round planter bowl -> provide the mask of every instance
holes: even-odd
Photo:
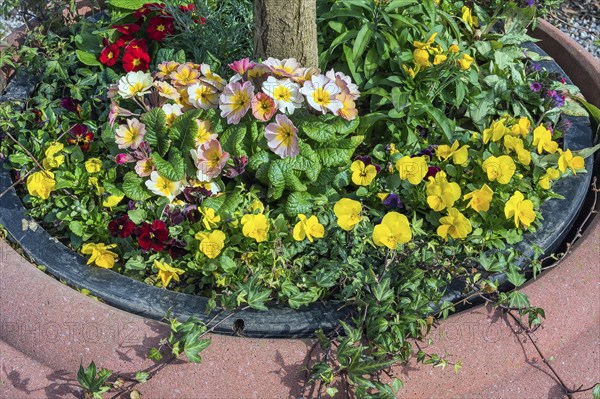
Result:
[[[244,310],[231,316],[231,312],[218,310],[206,314],[207,298],[185,294],[151,286],[109,270],[86,265],[86,259],[60,243],[29,217],[15,190],[11,190],[0,199],[0,222],[8,231],[12,239],[19,244],[35,263],[46,267],[47,272],[73,286],[87,289],[106,303],[126,311],[157,320],[163,319],[168,312],[180,319],[194,315],[205,321],[213,320],[212,325],[218,324],[214,330],[216,333],[229,334],[239,333],[244,336],[270,338],[296,338],[313,336],[315,330],[331,331],[336,327],[339,319],[347,317],[350,309],[342,307],[343,303],[334,301],[319,303],[296,310],[280,305],[271,305],[268,311]],[[555,191],[564,196],[564,200],[549,200],[540,208],[544,219],[541,228],[534,234],[526,234],[523,241],[516,248],[523,254],[519,261],[522,268],[526,269],[533,253],[532,246],[537,245],[547,253],[554,251],[564,238],[574,223],[590,185],[591,174],[579,174],[558,181],[554,187]],[[565,117],[572,125],[565,135],[565,145],[574,151],[593,145],[589,119],[580,117]],[[25,98],[34,88],[30,77],[17,74],[0,100]],[[466,296],[463,283],[455,281],[448,287],[444,300],[456,302]],[[0,193],[11,185],[10,172],[4,169],[0,171]],[[545,61],[541,65],[549,70],[566,75],[555,62]],[[508,287],[506,276],[502,274],[491,275],[504,287]],[[590,156],[585,164],[587,170],[592,171],[593,162]],[[536,45],[530,45],[531,50],[544,54]],[[578,59],[574,59],[572,63],[577,64]]]

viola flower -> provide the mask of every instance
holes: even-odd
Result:
[[[470,8],[466,6],[463,6],[461,10],[462,14],[462,18],[465,23],[472,28],[478,28],[478,21],[477,17],[473,16]]]
[[[460,51],[460,47],[455,43],[454,43],[448,48],[448,52],[451,53],[458,53]]]
[[[353,100],[357,100],[360,96],[360,93],[357,85],[353,83],[350,77],[341,72],[336,72],[332,69],[326,73],[326,77],[333,81],[340,88],[341,92],[347,94],[351,96]]]
[[[303,241],[306,237],[310,242],[314,242],[314,238],[323,238],[325,230],[323,225],[319,223],[318,218],[313,215],[308,218],[303,214],[298,214],[299,222],[295,226],[293,230],[293,238],[297,241]]]
[[[169,76],[175,86],[189,86],[200,82],[200,73],[197,69],[193,68],[189,65],[185,64],[180,64],[176,70],[171,72]]]
[[[161,97],[173,100],[177,100],[181,97],[180,96],[179,92],[173,86],[166,82],[162,81],[155,81],[154,86],[157,90],[158,95]]]
[[[300,86],[288,79],[283,79],[279,80],[272,76],[269,76],[266,81],[262,85],[262,91],[274,100],[276,108],[280,111],[292,115],[296,108],[301,107],[303,99],[302,95],[300,93]]]
[[[229,68],[233,70],[235,72],[243,76],[257,64],[248,58],[242,58],[244,59],[237,60],[230,64],[228,64]]]
[[[269,222],[267,218],[264,214],[247,214],[242,217],[241,221],[242,227],[243,225],[242,232],[244,236],[255,239],[258,243],[267,241],[268,237],[269,226]]]
[[[426,42],[414,41],[413,42],[413,46],[418,49],[429,50],[434,42],[437,36],[437,32],[433,32],[427,40]]]
[[[534,82],[530,84],[530,90],[534,92],[538,92],[542,90],[542,84],[538,82]]]
[[[102,160],[101,160],[97,158],[89,158],[84,164],[84,166],[87,172],[91,174],[96,173],[102,170]]]
[[[404,180],[408,180],[412,185],[418,185],[422,180],[428,171],[427,163],[424,157],[414,157],[404,156],[396,162],[396,168],[399,173],[400,179]]]
[[[175,182],[168,179],[162,176],[156,171],[152,171],[150,175],[150,179],[145,182],[146,187],[155,194],[161,196],[169,198],[172,202],[174,198],[181,193],[181,182]]]
[[[533,202],[530,200],[525,200],[523,195],[520,191],[516,191],[506,203],[504,209],[505,216],[507,219],[514,218],[514,222],[517,229],[521,225],[528,228],[535,219],[535,213],[533,209]]]
[[[413,56],[415,64],[419,67],[424,68],[428,68],[431,64],[429,60],[429,56],[430,56],[428,51],[423,49],[415,49],[413,52]]]
[[[307,101],[311,107],[325,114],[328,110],[335,114],[338,112],[342,105],[340,101],[336,97],[341,91],[339,87],[332,81],[324,75],[317,76],[313,76],[310,81],[306,81],[300,91],[300,93],[306,96]]]
[[[483,212],[487,212],[489,210],[491,201],[494,193],[490,187],[485,184],[479,190],[475,190],[465,195],[464,197],[465,201],[470,199],[470,201],[467,205],[467,207],[472,209],[479,213]]]
[[[185,241],[181,240],[170,239],[166,244],[167,249],[172,259],[177,259],[183,256],[188,252],[186,249],[187,244]]]
[[[524,138],[528,135],[531,128],[531,122],[528,118],[524,117],[521,117],[517,122],[516,124],[512,126],[511,131],[511,132],[514,136],[518,136],[520,135]]]
[[[233,166],[228,166],[225,172],[225,177],[230,178],[234,178],[244,173],[245,172],[245,168],[248,163],[248,156],[242,156],[240,157],[233,157]]]
[[[55,189],[56,185],[55,176],[53,172],[49,171],[40,171],[32,173],[27,179],[26,186],[30,196],[38,197],[44,200],[48,199],[51,192]]]
[[[264,135],[266,137],[269,148],[276,154],[283,158],[291,157],[292,158],[299,154],[298,139],[298,130],[287,116],[283,114],[276,115],[276,120],[277,121],[266,126]]]
[[[349,121],[353,120],[357,117],[358,113],[355,103],[353,99],[353,96],[348,93],[342,92],[335,97],[341,102],[341,106],[337,113],[337,115]]]
[[[141,97],[149,93],[154,81],[151,74],[140,71],[133,71],[128,73],[119,80],[118,87],[118,94],[124,99],[132,98],[136,96]]]
[[[109,123],[111,128],[113,127],[117,117],[121,116],[122,117],[127,117],[135,115],[131,112],[125,109],[120,107],[115,101],[112,101],[109,113]]]
[[[127,214],[124,214],[108,223],[108,228],[111,236],[114,237],[126,238],[130,236],[134,231],[136,227],[135,223],[128,218]]]
[[[208,258],[213,259],[217,257],[221,252],[224,247],[224,242],[227,236],[220,230],[215,230],[209,233],[205,232],[201,232],[197,233],[194,237],[200,241],[199,246],[200,251],[205,254]]]
[[[251,103],[252,113],[255,118],[261,121],[266,122],[270,120],[275,114],[277,110],[274,100],[266,94],[262,92],[260,92],[254,96]]]
[[[197,108],[206,109],[217,108],[219,105],[219,93],[215,88],[208,84],[202,83],[198,84],[192,84],[187,88],[188,100],[190,104]]]
[[[436,154],[439,160],[447,161],[451,156],[455,165],[465,165],[468,161],[468,150],[469,146],[465,145],[459,148],[460,144],[456,139],[451,147],[447,145],[439,145],[436,149]]]
[[[48,147],[45,152],[45,157],[42,162],[42,166],[46,169],[55,169],[64,163],[65,157],[61,152],[64,148],[64,146],[62,143],[58,143],[54,142]]]
[[[448,182],[446,172],[440,171],[435,178],[431,177],[426,185],[427,201],[428,204],[434,211],[439,212],[447,208],[452,208],[461,195],[461,189],[457,182]]]
[[[369,186],[377,174],[377,171],[374,165],[366,165],[362,160],[355,160],[351,165],[350,169],[352,173],[352,181],[355,185],[362,186]]]
[[[171,126],[171,125],[177,117],[183,114],[183,105],[177,104],[163,104],[162,109],[165,113],[166,117],[166,124],[167,126]]]
[[[537,146],[538,154],[542,154],[544,150],[549,153],[552,154],[556,152],[558,148],[558,143],[552,140],[552,133],[541,124],[533,130],[533,145]]]
[[[529,165],[531,162],[531,154],[529,150],[525,149],[523,141],[519,138],[512,136],[504,136],[504,144],[505,148],[509,151],[515,151],[517,155],[518,162],[524,165]]]
[[[538,185],[542,188],[546,190],[550,189],[551,183],[550,185],[551,182],[560,178],[560,171],[554,168],[549,168],[545,171],[547,172],[542,176],[538,182]],[[565,169],[566,171],[566,166]]]
[[[281,60],[274,58],[270,57],[262,63],[275,75],[282,77],[294,77],[300,67],[300,65],[296,59],[292,58]]]
[[[126,50],[122,60],[124,68],[126,72],[147,71],[149,67],[150,60],[150,56],[143,49],[130,47],[128,46]]]
[[[102,206],[109,208],[113,208],[113,207],[117,206],[124,197],[123,195],[117,196],[119,195],[110,195],[102,202]]]
[[[67,143],[74,145],[78,145],[83,152],[89,152],[90,144],[94,139],[94,134],[90,132],[86,126],[82,124],[76,124],[68,131],[71,137],[67,138]]]
[[[145,125],[135,118],[131,118],[133,119],[128,119],[126,125],[119,125],[115,133],[115,141],[120,149],[124,149],[126,148],[137,149],[142,142],[146,133]]]
[[[160,253],[165,247],[165,243],[168,239],[168,230],[165,223],[160,220],[156,220],[151,223],[153,224],[144,223],[139,227],[137,229],[136,233],[138,237],[138,244],[144,251],[153,250]]]
[[[140,30],[140,26],[137,24],[130,23],[132,24],[114,25],[112,25],[112,28],[116,29],[116,30],[124,35],[130,36],[134,34]]]
[[[558,167],[561,172],[565,173],[568,167],[575,175],[577,170],[583,170],[585,167],[585,162],[583,157],[579,156],[574,156],[569,148],[564,152],[562,149],[558,149],[560,156],[558,162]]]
[[[412,239],[412,233],[409,222],[406,216],[397,212],[389,212],[383,217],[382,222],[374,227],[372,238],[375,245],[380,246],[385,246],[392,250],[396,250],[398,244],[404,244]]]
[[[158,278],[160,278],[162,285],[166,288],[172,279],[178,282],[180,281],[180,275],[184,274],[185,270],[173,267],[165,262],[157,261],[159,260],[154,260],[154,265],[158,270]]]
[[[147,158],[142,160],[138,160],[134,168],[137,175],[141,177],[145,177],[150,176],[153,171],[154,171],[154,167],[152,158]]]
[[[474,58],[469,55],[465,53],[463,53],[461,57],[457,62],[459,66],[462,70],[468,70],[471,66],[474,61]]]
[[[173,34],[175,30],[173,23],[173,18],[164,16],[156,16],[151,18],[147,29],[147,33],[149,38],[156,41],[160,42],[164,40],[166,36]]]
[[[350,231],[362,220],[361,213],[362,209],[362,205],[360,202],[346,198],[341,198],[334,206],[334,213],[337,218],[337,223],[343,230]]]
[[[242,84],[236,82],[228,84],[225,88],[219,99],[219,107],[221,110],[221,117],[227,118],[227,124],[238,124],[240,120],[247,112],[250,108],[252,100],[254,96],[254,87],[251,82],[246,81]]]
[[[377,194],[377,195],[380,200],[381,200],[383,205],[392,208],[396,208],[400,209],[404,207],[400,198],[397,194],[393,193],[381,193]]]
[[[443,63],[447,60],[447,56],[442,54],[439,54],[434,57],[433,65],[439,65]]]
[[[217,139],[205,142],[203,145],[197,147],[196,150],[190,150],[191,155],[198,170],[197,173],[197,178],[202,182],[207,182],[219,176],[229,158],[229,153],[223,151],[221,145]]]
[[[487,174],[488,180],[493,181],[497,181],[501,184],[508,184],[512,178],[516,170],[516,166],[514,162],[511,157],[506,155],[499,156],[501,157],[490,156],[483,162],[482,167],[483,171]]]
[[[119,46],[115,44],[110,44],[105,46],[100,55],[99,60],[101,63],[109,67],[115,65],[118,59],[120,52]]]
[[[202,208],[201,213],[203,216],[202,222],[206,229],[210,231],[211,230],[218,225],[218,224],[221,220],[220,216],[216,214],[214,209],[206,207]]]
[[[490,139],[494,142],[496,142],[503,138],[505,135],[510,134],[511,130],[506,127],[503,119],[493,122],[489,128],[484,129],[483,134],[483,141],[486,145],[490,140]]]
[[[426,174],[423,179],[425,181],[429,181],[430,176],[431,177],[435,178],[437,175],[442,169],[438,166],[428,166],[428,169]]]
[[[99,267],[103,268],[110,269],[114,266],[116,259],[119,255],[109,250],[116,247],[116,244],[112,244],[108,245],[101,243],[95,244],[91,243],[87,243],[82,246],[81,252],[84,254],[91,255],[87,263],[88,264],[95,263]]]
[[[64,109],[68,111],[77,113],[79,117],[81,111],[81,107],[78,101],[74,100],[73,98],[67,97],[63,97],[61,100],[61,105]]]
[[[437,234],[442,238],[447,241],[449,236],[455,239],[465,239],[472,231],[472,226],[469,220],[459,211],[455,208],[448,208],[448,216],[441,217],[439,221],[440,225],[437,229]]]
[[[200,146],[204,144],[209,141],[217,139],[217,135],[213,131],[209,120],[204,120],[196,119],[197,129],[194,137],[196,146]]]
[[[164,61],[157,65],[157,68],[158,72],[156,73],[156,77],[160,79],[164,79],[168,77],[174,72],[175,72],[180,65],[179,63],[172,61]]]

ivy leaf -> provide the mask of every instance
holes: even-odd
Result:
[[[133,172],[128,172],[124,177],[122,189],[126,196],[131,199],[137,201],[143,201],[148,199],[152,196],[145,188],[143,184],[143,180]]]
[[[516,287],[518,287],[522,285],[526,280],[522,272],[515,267],[511,266],[506,274],[508,281]]]
[[[509,294],[510,301],[509,306],[515,308],[526,308],[530,306],[529,300],[526,294],[523,293],[518,291],[514,291]]]
[[[181,154],[178,150],[172,149],[170,152],[169,161],[167,161],[161,157],[158,153],[152,153],[151,156],[153,163],[157,170],[160,175],[172,181],[179,181],[184,178],[185,172],[185,164],[183,158]]]
[[[166,113],[160,108],[156,108],[144,114],[141,118],[141,120],[144,124],[146,129],[145,139],[151,146],[151,147],[156,149],[161,156],[164,156],[167,152],[170,145],[166,125]]]
[[[197,363],[201,362],[201,358],[198,354],[210,345],[212,339],[198,339],[202,333],[202,329],[198,329],[186,334],[184,345],[184,352],[189,361],[193,363]]]
[[[157,361],[160,361],[162,358],[163,357],[159,350],[155,347],[151,347],[147,356],[149,359]]]

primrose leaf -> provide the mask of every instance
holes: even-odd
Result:
[[[164,160],[158,153],[152,153],[151,156],[153,163],[156,168],[158,173],[162,176],[174,182],[179,181],[183,179],[185,175],[185,164],[181,152],[174,149],[170,151],[169,161]]]
[[[128,172],[124,177],[122,189],[126,196],[131,199],[137,201],[143,201],[148,199],[152,196],[145,188],[143,184],[143,180],[134,172]]]
[[[158,151],[159,155],[164,156],[167,152],[170,144],[168,134],[167,136],[166,117],[165,112],[160,108],[154,108],[142,116],[141,121],[145,124],[146,132],[144,138],[150,145],[150,146]]]

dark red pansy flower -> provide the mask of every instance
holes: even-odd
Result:
[[[122,60],[124,68],[126,72],[147,71],[149,67],[150,59],[150,55],[140,48],[128,47],[124,55]]]
[[[75,112],[76,110],[76,103],[74,99],[73,98],[69,98],[65,97],[61,99],[61,106],[66,110],[71,112]]]
[[[172,259],[174,260],[186,254],[187,252],[185,248],[187,244],[185,241],[172,239],[166,243],[167,245],[168,251]]]
[[[140,30],[140,25],[132,23],[132,24],[117,25],[113,25],[112,28],[114,28],[121,33],[129,36],[134,34]]]
[[[34,121],[36,124],[41,126],[43,123],[43,114],[41,110],[37,109],[33,109],[32,111],[35,116]]]
[[[158,252],[162,251],[165,247],[165,243],[168,239],[168,232],[165,222],[156,219],[152,224],[145,223],[137,229],[136,233],[138,236],[138,243],[141,248],[146,251],[151,249]]]
[[[76,124],[68,131],[71,137],[67,138],[67,142],[72,145],[79,145],[80,149],[84,152],[88,151],[90,147],[90,143],[94,140],[94,134],[88,130],[87,126],[80,124]]]
[[[134,231],[136,227],[135,223],[133,223],[125,213],[123,215],[112,221],[108,223],[108,228],[111,236],[115,237],[126,238],[130,236]]]
[[[147,44],[145,39],[132,39],[127,45],[125,51],[129,51],[129,49],[140,49],[145,52],[147,52],[148,51]]]
[[[151,19],[147,30],[148,36],[151,40],[160,41],[164,40],[165,37],[174,33],[173,19],[170,17],[160,16],[156,16]]]
[[[115,44],[110,44],[105,46],[100,55],[99,59],[102,64],[109,66],[113,66],[117,62],[120,52],[119,46]]]
[[[424,181],[428,181],[430,177],[434,177],[438,174],[437,173],[441,171],[441,168],[437,166],[429,166],[426,174],[423,179]]]

